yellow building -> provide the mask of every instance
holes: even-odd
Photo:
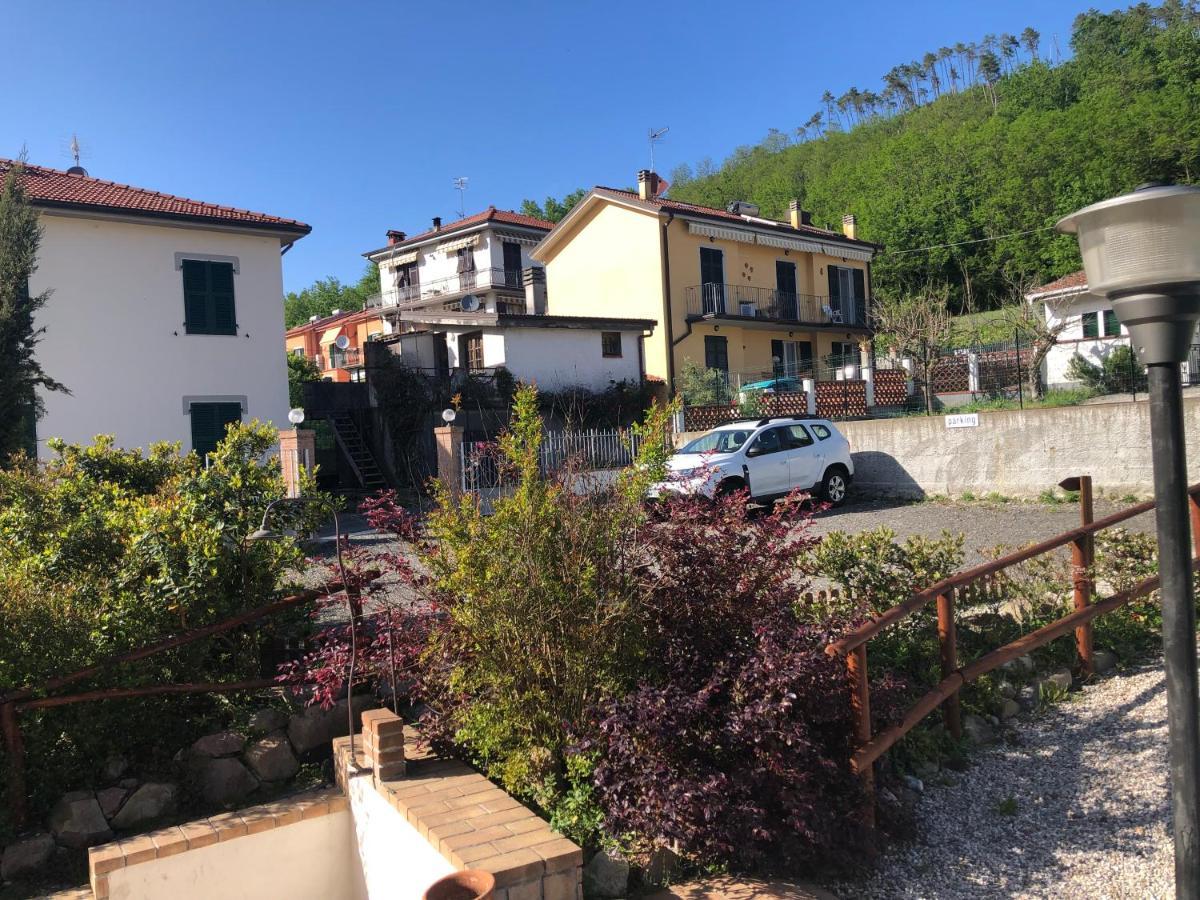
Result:
[[[533,250],[532,256],[546,264],[547,312],[562,315],[635,317],[655,320],[659,325],[645,343],[647,375],[665,380],[672,389],[685,362],[726,371],[732,387],[780,378],[829,380],[855,376],[861,349],[869,339],[870,262],[879,246],[857,239],[854,216],[844,216],[842,233],[816,227],[793,200],[789,223],[764,219],[751,204],[735,203],[725,210],[691,205],[660,196],[665,185],[653,171],[638,172],[638,193],[596,186]]]

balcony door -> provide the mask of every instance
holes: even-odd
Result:
[[[797,275],[796,263],[787,261],[776,260],[776,290],[773,317],[791,320],[798,320]]]
[[[811,342],[807,341],[781,340],[771,340],[773,362],[778,357],[779,362],[777,367],[773,373],[774,377],[800,378],[811,377],[813,352]]]
[[[723,266],[723,252],[717,248],[701,247],[700,252],[701,286],[703,309],[705,315],[722,315],[726,313],[725,304],[724,273]]]
[[[522,260],[521,245],[515,242],[507,241],[502,244],[503,254],[504,286],[511,288],[518,288],[522,286]]]
[[[834,313],[840,313],[840,321],[847,324],[865,325],[865,277],[862,269],[837,266],[828,266],[830,305]]]

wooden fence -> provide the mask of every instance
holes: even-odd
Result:
[[[162,639],[64,675],[55,677],[35,686],[27,686],[0,694],[0,731],[3,735],[7,766],[7,790],[13,824],[20,828],[28,822],[24,743],[18,717],[20,712],[93,701],[174,694],[222,693],[278,687],[279,682],[273,678],[262,678],[235,682],[162,684],[125,688],[103,688],[73,694],[57,695],[50,693],[100,673],[113,666],[147,658],[273,615],[301,603],[309,602],[341,592],[345,587],[341,582],[334,582],[320,589],[305,590],[214,623]],[[379,577],[380,572],[373,570],[352,577],[347,592],[351,608],[351,620],[356,626],[362,615],[361,586]]]
[[[1094,557],[1094,534],[1155,509],[1155,501],[1146,501],[1098,520],[1093,520],[1092,487],[1089,475],[1062,483],[1080,492],[1081,526],[1010,554],[952,575],[915,594],[912,598],[882,613],[827,647],[826,653],[845,659],[851,685],[858,747],[851,759],[851,767],[861,780],[864,791],[863,819],[874,825],[874,762],[926,717],[940,707],[949,733],[957,739],[962,736],[959,689],[981,676],[1064,635],[1074,632],[1083,675],[1093,674],[1091,620],[1159,589],[1159,576],[1148,578],[1107,598],[1093,602],[1094,585],[1091,574]],[[1072,556],[1074,612],[961,666],[958,661],[955,619],[956,598],[979,598],[995,590],[997,578],[1004,570],[1069,545]],[[878,734],[872,734],[867,647],[872,638],[932,603],[936,602],[942,680],[917,701],[898,722]],[[1194,560],[1193,570],[1200,561],[1200,483],[1189,488]]]

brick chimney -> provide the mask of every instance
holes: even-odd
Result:
[[[852,214],[845,214],[842,219],[842,226],[843,234],[852,240],[857,240],[857,225],[856,216]]]
[[[406,233],[402,231],[392,230],[388,230],[386,233],[388,244],[390,246],[403,242],[406,238]]]
[[[525,293],[525,315],[542,315],[546,313],[546,293],[545,270],[539,266],[533,266],[523,270],[523,282]]]
[[[442,224],[441,217],[436,217],[436,216],[432,218],[432,230],[436,231],[440,231]]]
[[[639,200],[652,200],[657,198],[659,191],[660,179],[656,172],[648,170],[640,170],[637,175]]]

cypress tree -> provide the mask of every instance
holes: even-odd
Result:
[[[42,232],[36,211],[29,204],[19,179],[21,163],[9,167],[0,189],[0,464],[22,451],[33,453],[34,424],[44,408],[37,389],[68,392],[64,386],[46,374],[33,353],[45,330],[35,326],[35,314],[50,298],[49,290],[35,296],[29,290],[30,279],[37,267],[36,263]]]

